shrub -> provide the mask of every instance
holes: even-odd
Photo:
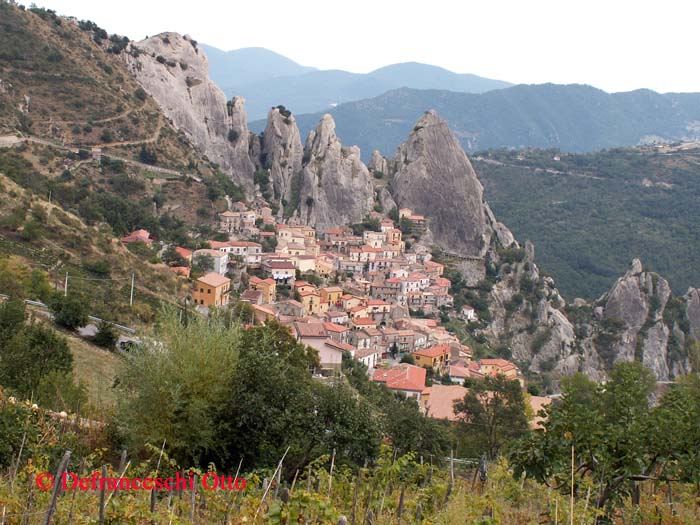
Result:
[[[96,345],[110,350],[114,350],[117,341],[119,337],[117,332],[113,325],[107,321],[101,320],[98,326],[98,331],[91,341]]]
[[[240,135],[239,132],[233,129],[230,129],[228,133],[228,141],[233,142],[237,141]]]
[[[147,93],[146,92],[143,88],[140,87],[135,90],[134,94],[137,99],[141,101],[145,101],[147,97]]]
[[[87,304],[83,298],[74,294],[66,296],[56,292],[49,302],[49,306],[54,315],[54,321],[58,324],[67,328],[76,329],[87,324],[88,320],[88,308]]]

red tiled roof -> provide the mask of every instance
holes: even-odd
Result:
[[[185,258],[186,258],[192,255],[193,251],[182,247],[177,246],[175,249],[176,253]]]
[[[437,345],[432,347],[414,352],[414,355],[425,356],[423,357],[435,358],[450,353],[450,347],[447,345]]]
[[[434,384],[430,389],[429,396],[426,405],[426,415],[432,418],[439,419],[446,419],[452,421],[457,419],[454,410],[454,402],[463,399],[467,392],[467,389],[459,385],[442,385]]]
[[[210,272],[195,280],[198,282],[200,282],[210,286],[217,287],[221,286],[230,282],[231,280],[214,272]]]
[[[324,340],[324,345],[341,350],[350,352],[355,354],[357,358],[357,348],[347,343],[340,342],[330,339]]]
[[[359,317],[353,320],[352,319],[352,323],[356,325],[369,326],[375,326],[376,322],[372,319],[368,317]]]
[[[412,365],[406,364],[402,364],[388,370],[378,370],[373,377],[373,381],[385,383],[388,388],[392,389],[422,392],[425,387],[426,369]]]
[[[189,277],[190,273],[190,268],[188,267],[170,267],[170,270],[177,274],[178,275],[182,275],[186,277]]]
[[[340,325],[330,322],[325,322],[324,325],[327,331],[332,332],[340,333],[345,332],[349,330],[349,328],[344,326]]]
[[[298,337],[303,338],[327,338],[328,336],[327,331],[323,323],[308,323],[294,322],[293,325]]]

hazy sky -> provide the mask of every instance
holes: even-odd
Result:
[[[110,33],[124,34],[136,40],[168,30],[191,35],[194,39],[226,50],[255,46],[266,47],[300,63],[323,69],[342,69],[363,73],[391,63],[413,61],[435,64],[460,73],[472,73],[519,83],[586,83],[610,91],[622,91],[645,87],[660,91],[700,91],[700,74],[697,69],[699,2],[692,0],[638,1],[618,0],[450,0],[370,0],[338,1],[324,0],[163,1],[159,0],[35,0],[38,5],[83,19],[91,19]]]

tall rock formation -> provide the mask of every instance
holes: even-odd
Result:
[[[439,118],[435,111],[428,111],[418,121],[406,142],[399,146],[393,161],[394,170],[391,188],[394,199],[399,206],[409,208],[416,214],[424,215],[428,220],[433,241],[447,250],[469,257],[483,257],[490,243],[490,233],[482,199],[483,189],[466,155],[445,121]]]
[[[248,155],[249,139],[243,98],[237,97],[227,103],[226,96],[208,77],[208,63],[204,52],[189,38],[175,33],[167,32],[132,44],[123,55],[129,69],[143,87],[156,101],[175,126],[186,134],[197,148],[211,160],[220,164],[223,170],[237,183],[243,186],[248,194],[252,196],[254,167]]]
[[[293,115],[287,110],[281,107],[271,108],[268,114],[267,124],[262,137],[262,164],[265,169],[269,169],[271,181],[273,185],[275,199],[283,200],[289,203],[292,199],[292,183],[294,176],[301,172],[304,152],[298,128]]]
[[[690,370],[690,359],[685,351],[687,337],[694,337],[691,321],[696,322],[700,320],[692,312],[693,298],[679,298],[672,301],[672,292],[667,280],[655,273],[644,271],[641,260],[635,259],[627,273],[616,281],[611,290],[604,295],[599,302],[604,302],[602,314],[606,322],[601,328],[608,331],[610,336],[602,341],[598,340],[598,351],[602,358],[609,362],[638,360],[653,371],[659,380],[667,380]],[[691,316],[686,315],[690,308]]]
[[[343,147],[335,132],[335,121],[327,113],[307,138],[304,157],[308,159],[303,166],[298,208],[300,220],[320,231],[330,228],[360,222],[373,209],[374,199],[374,191],[369,171],[360,158],[360,151],[358,147]]]

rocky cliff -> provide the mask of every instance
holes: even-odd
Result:
[[[211,160],[219,164],[235,182],[243,186],[248,194],[252,194],[254,166],[249,157],[249,138],[243,99],[239,97],[227,102],[225,94],[208,78],[208,63],[203,51],[197,48],[196,43],[187,37],[168,32],[132,44],[123,55],[129,69],[143,87],[155,100],[177,128],[185,132],[195,146]]]
[[[268,117],[267,124],[262,137],[262,164],[265,169],[269,169],[275,199],[290,202],[292,198],[292,182],[295,175],[301,173],[304,152],[299,132],[293,115],[287,110],[282,107],[271,108]]]
[[[416,214],[423,215],[428,219],[428,225],[433,241],[447,250],[466,256],[483,257],[489,244],[489,230],[482,197],[483,189],[466,155],[445,121],[439,118],[434,111],[428,111],[416,124],[407,141],[400,145],[393,160],[391,191],[398,206],[409,208]]]
[[[520,246],[509,229],[497,219],[483,197],[482,187],[467,157],[445,122],[432,111],[426,113],[417,123],[407,141],[400,146],[388,169],[391,174],[391,192],[399,207],[409,208],[428,219],[428,230],[420,242],[439,245],[453,267],[458,270],[468,291],[462,296],[467,303],[481,304],[485,323],[479,332],[500,355],[513,358],[527,369],[544,374],[555,386],[557,377],[580,371],[597,380],[602,380],[615,362],[639,360],[652,370],[659,380],[668,380],[690,371],[697,352],[696,341],[700,340],[700,294],[693,288],[683,297],[673,297],[667,281],[657,274],[643,271],[641,261],[635,260],[630,269],[595,305],[579,300],[568,306],[557,289],[554,280],[541,274],[535,262],[534,247],[530,242]],[[370,162],[371,170],[380,170],[386,165],[379,153],[375,151]]]
[[[369,171],[360,158],[360,150],[356,146],[344,148],[335,133],[335,123],[331,115],[324,115],[315,129],[310,132],[306,142],[304,157],[306,161],[302,170],[298,207],[298,217],[303,223],[313,226],[319,231],[352,223],[361,222],[374,206],[374,190]]]

